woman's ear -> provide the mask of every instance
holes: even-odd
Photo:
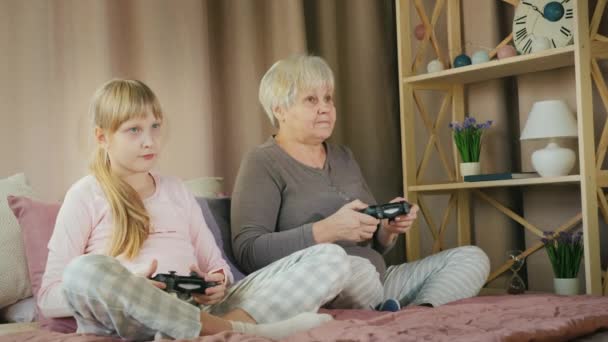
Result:
[[[280,106],[277,106],[273,108],[273,114],[276,120],[280,123],[280,122],[284,122],[284,112]]]

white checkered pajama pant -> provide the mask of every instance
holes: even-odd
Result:
[[[475,296],[484,284],[490,271],[490,263],[486,253],[476,246],[464,246],[443,251],[413,262],[390,266],[381,280],[375,267],[366,259],[356,256],[348,256],[351,272],[342,292],[330,305],[331,308],[343,309],[358,308],[367,309],[375,307],[383,301],[390,298],[398,300],[402,307],[409,305],[431,304],[437,306],[461,299]]]
[[[63,290],[77,322],[79,333],[113,336],[135,340],[151,340],[157,332],[175,338],[192,338],[198,336],[201,329],[200,310],[220,316],[237,308],[243,309],[259,323],[264,323],[280,321],[304,312],[315,312],[325,303],[338,296],[350,276],[350,265],[343,249],[337,245],[323,244],[310,247],[292,254],[252,274],[229,288],[223,301],[215,305],[196,307],[151,285],[145,278],[134,275],[112,257],[100,255],[83,255],[73,260],[66,268],[63,275]]]

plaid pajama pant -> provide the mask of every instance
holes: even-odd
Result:
[[[365,309],[374,308],[383,301],[390,298],[396,299],[400,302],[402,307],[409,305],[416,305],[427,303],[437,306],[456,300],[475,296],[479,291],[487,279],[490,269],[490,264],[487,255],[479,248],[475,246],[464,246],[443,251],[414,262],[389,267],[381,280],[375,267],[366,259],[355,256],[348,256],[351,268],[351,274],[341,294],[330,304],[330,308],[361,308]]]
[[[349,276],[350,268],[347,255],[341,247],[331,244],[320,244],[294,253],[252,274],[229,288],[223,301],[213,305],[197,307],[186,302],[153,286],[144,278],[133,274],[112,257],[101,255],[83,255],[73,260],[66,268],[63,275],[63,291],[78,323],[78,332],[140,340],[152,339],[157,332],[173,338],[191,338],[199,335],[201,329],[200,310],[220,316],[232,310],[239,308],[247,312],[259,323],[277,322],[303,312],[316,312],[320,306],[337,296],[342,290]]]

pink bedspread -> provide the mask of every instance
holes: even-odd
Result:
[[[477,297],[459,301],[436,308],[417,307],[405,309],[396,313],[383,313],[360,310],[335,310],[330,312],[336,319],[312,330],[290,336],[286,341],[474,341],[565,341],[575,337],[589,334],[601,328],[608,329],[608,297],[579,296],[567,297],[548,295],[521,295],[510,296]],[[66,335],[41,331],[36,331],[1,337],[0,341],[34,341],[77,342],[108,341],[109,339],[100,337],[71,334]],[[234,333],[224,333],[193,340],[199,342],[232,341],[269,341],[262,338]]]

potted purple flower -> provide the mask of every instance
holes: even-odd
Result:
[[[492,124],[491,119],[483,123],[477,123],[475,118],[469,116],[465,118],[464,122],[453,122],[448,125],[453,131],[453,136],[454,142],[459,152],[461,158],[460,169],[462,176],[480,174],[480,166],[479,162],[481,147],[483,139],[483,134]]]
[[[568,232],[561,232],[557,234],[550,232],[544,232],[544,236],[541,240],[549,257],[554,273],[554,286],[556,294],[575,295],[579,293],[579,287],[578,274],[583,254],[584,248],[582,240],[582,231],[576,233]]]

